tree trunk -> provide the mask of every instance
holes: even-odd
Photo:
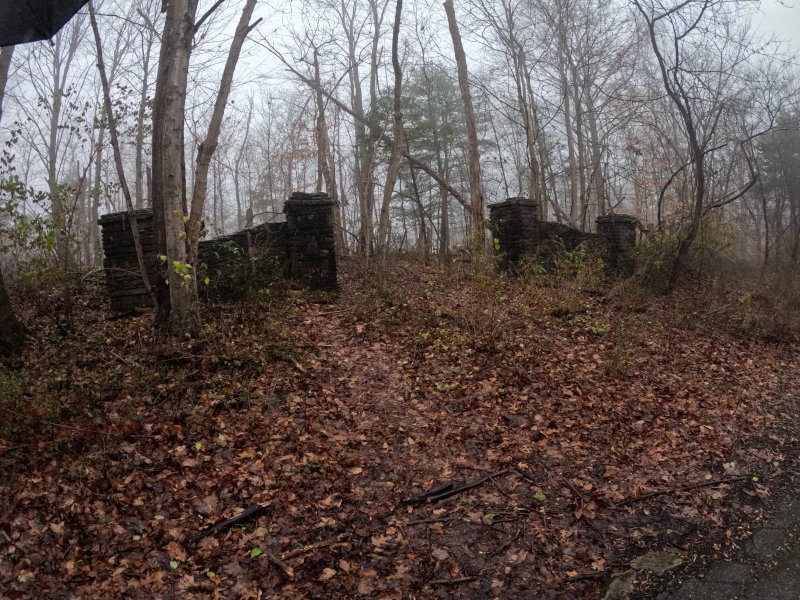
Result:
[[[466,59],[456,18],[452,0],[445,0],[444,5],[453,45],[458,74],[459,85],[465,110],[465,124],[467,135],[468,175],[471,198],[470,207],[472,245],[477,249],[483,249],[485,236],[484,221],[484,198],[482,185],[480,159],[476,122],[469,82]]]
[[[149,87],[149,64],[153,40],[151,35],[148,40],[143,59],[143,73],[142,86],[137,113],[136,130],[135,167],[135,203],[136,209],[141,209],[145,207],[144,192],[144,151],[145,129],[145,118],[147,103],[147,94]]]
[[[15,46],[7,46],[0,48],[0,122],[2,122],[3,104],[4,95]]]
[[[16,317],[6,289],[2,271],[2,265],[0,265],[0,355],[6,355],[18,352],[24,340],[24,331]],[[2,122],[2,113],[4,94],[14,50],[14,46],[0,48],[0,122]]]
[[[403,142],[403,126],[401,108],[402,72],[399,57],[399,37],[403,0],[397,0],[392,42],[392,61],[394,77],[393,104],[393,134],[394,142],[392,146],[380,214],[378,238],[379,242],[377,272],[378,286],[381,290],[385,289],[387,278],[387,258],[389,242],[389,234],[391,226],[389,210],[391,201],[398,176]]]
[[[92,216],[95,221],[95,232],[92,236],[93,248],[96,254],[98,264],[102,262],[102,242],[97,222],[99,220],[100,204],[103,193],[102,170],[102,164],[104,152],[106,118],[101,117],[98,129],[95,156],[94,182],[92,188]]]
[[[378,82],[380,61],[379,56],[381,28],[388,0],[384,1],[383,10],[378,11],[378,0],[370,0],[371,21],[373,27],[370,60],[369,91],[369,116],[367,120],[370,136],[365,140],[364,151],[362,158],[362,169],[368,180],[368,186],[366,198],[364,234],[366,238],[365,264],[369,266],[369,258],[375,249],[374,228],[375,193],[374,186],[376,143],[380,133],[377,125],[378,105],[379,101],[378,92]]]
[[[254,104],[252,96],[250,98],[244,137],[235,161],[234,168],[234,184],[237,206],[238,216],[238,222],[237,229],[242,227],[241,205],[241,186],[240,182],[241,172],[241,165],[246,152],[249,139],[249,134],[252,118]],[[248,209],[251,209],[249,201],[248,203]],[[252,224],[247,226],[251,228]],[[252,215],[252,210],[249,211]]]
[[[523,45],[518,40],[514,31],[514,16],[512,4],[503,2],[507,32],[497,32],[506,39],[514,70],[513,76],[516,88],[518,105],[526,138],[526,147],[528,162],[528,197],[538,202],[539,216],[540,220],[545,220],[546,206],[541,191],[541,170],[538,158],[536,145],[538,133],[534,125],[534,98],[531,87],[526,54]]]
[[[109,81],[106,75],[102,50],[102,44],[94,10],[93,3],[89,2],[88,7],[91,25],[93,31],[97,56],[97,65],[100,75],[104,102],[104,106],[117,173],[121,189],[124,196],[137,260],[144,286],[150,296],[155,307],[158,301],[155,291],[151,285],[148,269],[145,262],[138,224],[134,211],[134,207],[124,169],[116,125],[114,118]]]
[[[221,164],[218,160],[215,160],[214,169],[216,190],[215,195],[218,200],[217,205],[219,209],[219,218],[216,222],[217,226],[217,235],[225,235],[225,214],[223,193],[224,173]]]
[[[429,236],[426,221],[426,216],[421,199],[415,171],[413,166],[410,165],[409,168],[411,176],[413,193],[419,220],[419,243],[422,247],[421,248],[424,262],[427,264],[430,256],[430,247]]]
[[[578,167],[576,156],[575,143],[572,122],[572,116],[571,97],[567,75],[567,61],[564,55],[566,42],[562,42],[559,59],[560,65],[560,78],[566,136],[567,140],[569,180],[569,220],[571,226],[576,226],[579,218]]]
[[[185,165],[183,159],[185,107],[189,62],[191,54],[198,0],[170,0],[167,4],[153,108],[152,199],[157,252],[165,258],[166,273],[158,278],[158,323],[161,330],[182,333],[192,329],[191,311],[193,300],[192,274],[185,241],[186,229],[184,225]]]
[[[531,175],[530,183],[531,189],[537,182],[539,187],[537,195],[533,197],[539,201],[539,217],[542,222],[546,221],[548,217],[548,191],[547,193],[545,163],[546,159],[544,137],[541,133],[538,120],[532,82],[524,51],[522,55],[523,76],[527,93],[530,114],[529,125],[531,135],[527,137],[530,168],[539,172],[537,176]]]
[[[257,0],[246,0],[227,58],[205,140],[199,145],[194,176],[191,210],[186,230],[188,238],[189,257],[192,264],[197,266],[197,253],[202,223],[202,217],[208,190],[208,173],[212,157],[217,147],[223,119],[231,88],[234,74],[244,42],[250,32],[260,19],[251,25],[250,22]],[[192,277],[192,287],[196,290],[196,277]]]
[[[578,178],[578,196],[580,200],[580,228],[583,232],[588,230],[587,225],[588,204],[589,200],[586,187],[586,148],[584,132],[584,118],[581,86],[579,86],[577,69],[572,65],[572,84],[574,116],[576,135]]]
[[[333,212],[334,244],[335,249],[341,249],[343,244],[339,200],[336,179],[335,166],[333,161],[329,130],[325,111],[326,107],[322,91],[318,47],[313,47],[313,60],[314,76],[317,87],[315,91],[316,111],[317,115],[315,131],[315,135],[317,146],[318,179],[317,184],[317,191],[321,191],[322,184],[324,183],[325,190],[334,205]]]
[[[63,90],[61,74],[61,66],[57,58],[60,54],[61,36],[56,36],[55,53],[51,72],[53,91],[49,128],[49,134],[47,148],[47,178],[50,195],[53,224],[55,229],[56,245],[56,257],[57,263],[65,272],[69,270],[69,245],[67,236],[66,213],[66,204],[63,195],[59,193],[57,177],[58,139],[59,126],[62,104]]]
[[[604,214],[606,210],[605,191],[605,184],[604,171],[602,161],[602,150],[597,123],[597,113],[594,102],[591,96],[591,90],[587,89],[585,93],[587,106],[588,120],[588,124],[590,132],[591,154],[592,169],[590,179],[590,201],[594,207],[594,214],[591,215],[590,222],[592,226],[596,217]]]
[[[349,79],[353,111],[362,118],[353,118],[355,134],[354,158],[359,205],[359,220],[358,243],[357,251],[366,256],[370,252],[371,224],[369,217],[372,203],[373,183],[371,144],[368,138],[364,111],[360,72],[359,68],[360,62],[356,57],[356,43],[353,20],[354,21],[355,2],[352,6],[353,13],[348,13],[346,0],[341,0],[340,13],[348,44]]]

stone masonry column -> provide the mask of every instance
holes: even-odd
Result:
[[[289,259],[288,272],[290,279],[300,286],[315,290],[332,291],[338,290],[337,269],[334,240],[333,219],[334,202],[324,193],[312,193],[294,192],[285,203],[284,210],[287,220],[288,253]]]
[[[141,276],[127,212],[103,215],[99,221],[102,232],[102,241],[104,253],[104,267],[110,298],[111,310],[116,313],[125,314],[152,307],[152,302]],[[155,284],[158,270],[158,262],[155,252],[155,246],[152,211],[147,208],[135,211],[145,263],[148,269],[151,284]]]
[[[607,239],[609,243],[609,256],[611,268],[622,274],[631,274],[635,268],[634,258],[632,253],[636,245],[637,239],[636,229],[639,224],[639,220],[630,215],[622,214],[607,214],[596,218],[596,228],[597,234]]]
[[[503,256],[503,267],[508,268],[518,264],[521,258],[527,255],[535,253],[538,236],[538,203],[534,200],[521,197],[514,197],[502,202],[489,205],[490,220],[495,251]]]

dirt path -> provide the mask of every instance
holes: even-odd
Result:
[[[352,562],[359,562],[361,578],[356,585],[357,592],[401,595],[398,588],[436,596],[441,593],[478,598],[507,594],[522,594],[537,587],[535,580],[554,576],[545,569],[530,568],[535,565],[535,554],[526,548],[537,542],[525,521],[532,518],[541,525],[534,502],[521,500],[534,494],[530,482],[513,471],[439,505],[414,509],[402,500],[439,483],[473,481],[483,475],[509,468],[509,457],[501,457],[502,431],[495,420],[477,424],[473,416],[463,413],[462,400],[444,401],[429,394],[428,383],[413,375],[417,358],[405,348],[381,339],[381,333],[338,312],[312,308],[305,315],[314,323],[308,340],[319,349],[318,362],[312,367],[328,404],[336,407],[328,420],[316,413],[318,432],[345,427],[340,436],[360,442],[356,454],[337,448],[338,460],[348,465],[351,486],[347,501],[358,505],[359,517],[348,525],[370,538]],[[475,426],[497,435],[498,449],[486,448],[484,441],[461,435],[461,431],[475,431]]]

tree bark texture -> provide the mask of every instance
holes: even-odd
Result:
[[[185,241],[186,229],[184,225],[185,167],[183,156],[186,95],[189,63],[191,54],[198,0],[170,0],[167,5],[155,90],[153,110],[152,197],[157,254],[165,257],[165,270],[158,279],[157,291],[158,301],[158,323],[162,331],[184,332],[190,329],[193,287],[184,275],[194,276],[188,271],[188,255]]]
[[[392,61],[394,77],[393,104],[393,134],[394,142],[392,146],[380,214],[378,238],[379,239],[377,273],[378,277],[378,284],[381,289],[385,287],[387,276],[387,258],[389,242],[390,222],[390,205],[399,171],[403,141],[403,125],[401,108],[402,78],[402,71],[399,58],[399,36],[402,12],[402,0],[397,0],[392,41]]]
[[[467,135],[468,175],[471,196],[470,203],[471,232],[472,244],[477,248],[484,248],[484,196],[482,184],[480,160],[476,122],[469,82],[465,51],[463,47],[452,0],[445,0],[444,5],[452,40],[457,67],[459,85],[465,109],[465,124]]]

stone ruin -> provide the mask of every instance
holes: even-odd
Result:
[[[294,192],[284,204],[285,222],[267,223],[199,243],[197,275],[202,293],[208,298],[225,301],[240,298],[245,291],[261,284],[267,285],[279,277],[286,278],[298,287],[331,292],[338,290],[336,254],[334,244],[333,214],[334,206],[327,194]],[[127,211],[103,216],[100,220],[104,253],[104,266],[112,311],[122,314],[153,307],[140,273]],[[136,217],[145,260],[151,282],[155,282],[162,267],[155,250],[152,210],[136,210]]]
[[[551,266],[559,253],[573,251],[582,243],[598,254],[612,273],[621,274],[632,273],[634,266],[632,251],[636,244],[638,220],[633,216],[621,214],[608,214],[596,218],[597,233],[582,232],[559,223],[541,221],[538,216],[538,203],[532,199],[516,197],[489,206],[491,227],[495,240],[495,249],[502,258],[504,268],[515,269],[525,257],[534,257],[542,261],[545,266]]]

